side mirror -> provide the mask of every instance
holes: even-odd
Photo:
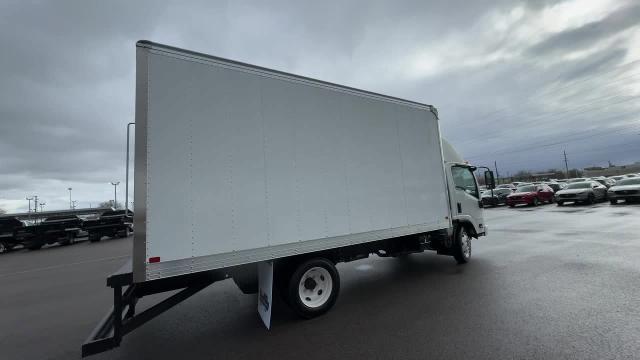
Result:
[[[484,176],[485,184],[487,187],[487,189],[494,189],[495,187],[495,181],[493,172],[491,170],[487,170],[484,172]]]

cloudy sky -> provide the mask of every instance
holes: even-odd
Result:
[[[539,170],[563,166],[562,150],[566,149],[571,167],[640,161],[640,3],[632,0],[505,1],[500,0],[456,1],[262,1],[174,1],[31,1],[5,0],[0,2],[0,207],[10,211],[27,211],[26,196],[36,194],[46,202],[45,209],[68,208],[68,186],[79,206],[86,207],[114,197],[110,180],[124,181],[126,123],[134,120],[135,40],[145,39],[435,105],[439,109],[443,134],[472,162],[483,165],[497,161],[502,174],[523,169]],[[124,198],[124,186],[118,187],[118,199]]]

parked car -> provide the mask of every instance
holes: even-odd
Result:
[[[612,179],[615,181],[618,181],[623,179],[626,177],[622,175],[617,175],[619,176],[611,176],[607,178]]]
[[[554,190],[545,184],[537,185],[529,184],[517,188],[513,194],[507,195],[506,202],[509,207],[513,207],[520,204],[523,204],[536,206],[543,202],[552,203],[554,200]]]
[[[603,177],[593,177],[595,178],[591,178],[590,180],[599,182],[601,184],[608,188],[609,188],[615,184],[616,182],[615,180]]]
[[[513,192],[513,190],[509,188],[497,188],[493,190],[486,190],[481,194],[481,198],[483,205],[488,206],[496,206],[501,204],[505,204],[507,196]]]
[[[132,224],[133,212],[129,211],[127,216],[126,210],[109,210],[92,219],[88,219],[83,222],[83,230],[88,233],[88,240],[91,242],[97,242],[101,240],[104,235],[112,238],[120,237],[121,238],[128,236],[131,231],[133,231]]]
[[[594,181],[586,181],[582,182],[570,183],[566,188],[556,193],[555,197],[556,203],[560,206],[567,202],[592,204],[598,201],[603,201],[607,199],[607,188],[598,182]]]
[[[638,175],[633,173],[628,174],[624,175],[628,178],[633,178],[638,177]]]
[[[640,177],[635,177],[631,178],[625,179],[619,181],[613,186],[608,190],[608,196],[610,203],[615,205],[619,200],[623,200],[626,202],[636,201],[640,200]]]
[[[547,182],[546,185],[553,189],[554,192],[556,192],[562,189],[567,185],[563,183],[553,182]]]
[[[24,246],[30,250],[36,250],[47,244],[59,243],[61,245],[69,245],[74,243],[82,227],[82,221],[77,215],[60,215],[46,218],[42,222],[16,230],[16,237]]]
[[[19,240],[16,236],[17,230],[25,227],[25,224],[16,218],[14,217],[5,217],[0,219],[0,253],[7,252],[11,250],[16,246],[20,244]]]

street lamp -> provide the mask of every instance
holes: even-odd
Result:
[[[72,199],[71,194],[72,188],[70,187],[68,188],[69,194],[69,203],[70,209],[73,209],[72,203]]]
[[[43,202],[42,202],[39,204],[41,213],[43,211],[43,207],[47,204]]]
[[[28,213],[31,213],[31,200],[35,199],[32,197],[26,197],[26,201],[27,199],[29,203],[29,208]]]
[[[117,182],[111,182],[110,184],[114,186],[114,209],[117,209],[117,186],[118,186],[120,182],[119,181]]]
[[[74,209],[75,211],[77,202],[76,200],[73,200],[72,203],[72,209]]]

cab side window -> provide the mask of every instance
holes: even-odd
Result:
[[[473,196],[479,199],[479,195],[474,175],[470,169],[466,167],[454,166],[451,170],[453,179],[456,189],[464,191]]]

